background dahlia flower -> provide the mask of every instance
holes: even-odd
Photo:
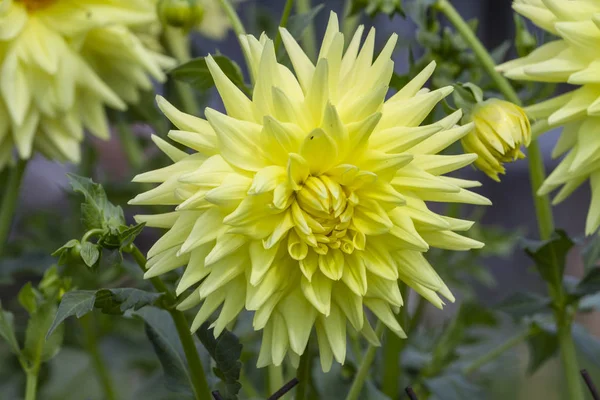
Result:
[[[531,118],[547,119],[551,126],[564,125],[564,129],[552,155],[558,157],[567,153],[559,165],[548,177],[539,191],[540,196],[562,187],[554,199],[555,204],[564,200],[577,188],[589,178],[592,190],[592,199],[586,223],[586,234],[592,234],[600,225],[600,56],[596,50],[600,44],[600,0],[580,1],[538,0],[517,0],[512,4],[515,10],[541,28],[559,38],[543,45],[527,56],[503,64],[499,68],[508,78],[544,82],[568,83],[581,87],[526,109]]]
[[[425,201],[489,204],[488,200],[466,189],[479,184],[443,175],[472,163],[476,154],[446,155],[436,154],[468,133],[472,125],[457,126],[461,111],[429,125],[419,126],[435,105],[452,91],[451,86],[433,91],[421,89],[434,70],[433,63],[391,98],[385,100],[393,70],[392,53],[398,36],[391,37],[377,58],[373,60],[375,29],[371,30],[360,48],[364,27],[360,26],[344,52],[344,35],[339,32],[337,15],[332,13],[315,66],[286,29],[280,31],[295,73],[277,62],[273,42],[263,34],[259,40],[252,36],[241,37],[255,86],[250,100],[225,75],[210,56],[206,60],[227,112],[206,108],[206,120],[180,112],[160,96],[158,106],[179,130],[170,131],[168,137],[194,151],[191,155],[154,136],[155,144],[173,160],[173,165],[136,176],[135,182],[161,183],[158,187],[137,196],[129,204],[177,206],[174,212],[136,217],[149,226],[170,230],[148,251],[147,279],[186,265],[176,294],[194,288],[178,308],[187,309],[203,303],[191,327],[194,331],[220,307],[219,317],[212,324],[216,336],[245,309],[254,311],[253,329],[264,331],[258,365],[281,364],[287,353],[295,363],[304,351],[312,329],[316,329],[322,367],[328,371],[334,358],[342,364],[346,356],[346,328],[362,333],[372,344],[379,342],[366,316],[367,308],[400,338],[405,336],[394,315],[404,303],[397,284],[400,279],[439,308],[444,304],[438,293],[454,302],[453,295],[422,254],[431,246],[458,251],[482,247],[481,243],[454,232],[469,230],[472,222],[441,216],[429,210]]]
[[[152,78],[161,81],[166,79],[162,69],[172,64],[170,59],[149,48],[158,48],[156,33],[150,30],[157,20],[154,2],[146,0],[129,0],[125,2],[114,0],[0,0],[0,169],[11,161],[14,147],[20,158],[28,159],[35,148],[51,159],[74,162],[80,159],[79,144],[83,137],[84,128],[100,138],[107,138],[110,132],[103,107],[107,106],[120,110],[137,101],[139,91],[152,89]]]

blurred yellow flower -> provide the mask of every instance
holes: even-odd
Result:
[[[525,57],[505,63],[499,68],[508,78],[544,82],[567,83],[581,87],[568,93],[525,109],[531,118],[547,119],[551,126],[565,125],[563,132],[553,152],[553,158],[567,153],[557,168],[550,174],[538,193],[544,195],[562,187],[554,199],[555,204],[561,202],[583,183],[589,179],[591,183],[592,198],[586,224],[586,234],[592,234],[600,225],[600,55],[596,50],[600,44],[600,1],[516,0],[513,4],[514,9],[541,28],[559,38],[541,46]]]
[[[158,21],[152,0],[131,0],[123,3],[110,0],[0,0],[0,169],[12,160],[14,147],[20,158],[27,159],[35,149],[50,158],[63,161],[78,162],[80,157],[79,145],[85,128],[98,137],[106,138],[110,135],[104,109],[105,105],[120,110],[126,109],[126,103],[137,102],[139,89],[152,89],[151,77],[160,81],[165,78],[162,69],[172,64],[170,59],[147,48],[144,43],[136,34],[136,29],[145,29]],[[157,39],[144,34],[144,41]]]
[[[452,294],[423,255],[431,246],[453,250],[470,250],[484,245],[454,232],[468,230],[473,222],[441,216],[428,209],[425,201],[489,204],[487,199],[466,189],[479,184],[443,175],[472,163],[476,154],[436,155],[468,133],[473,126],[456,126],[462,115],[460,111],[430,125],[419,126],[436,104],[453,91],[450,86],[432,92],[422,88],[436,66],[431,64],[394,96],[385,100],[394,65],[391,58],[398,36],[393,35],[374,61],[375,29],[371,30],[360,48],[364,27],[360,26],[344,53],[344,35],[339,32],[337,15],[332,13],[315,66],[286,29],[280,31],[296,74],[277,62],[272,39],[241,36],[255,86],[251,100],[226,77],[211,56],[206,59],[227,113],[206,108],[206,120],[180,112],[160,96],[157,104],[178,129],[167,136],[194,151],[191,155],[154,136],[155,144],[174,161],[170,166],[136,176],[135,181],[161,184],[129,202],[138,205],[174,205],[176,210],[167,214],[138,216],[137,221],[169,230],[149,251],[147,279],[186,265],[176,293],[195,287],[178,308],[187,309],[203,303],[191,327],[194,331],[220,307],[220,314],[212,325],[216,336],[245,309],[254,311],[254,329],[264,331],[258,365],[281,364],[286,354],[297,363],[315,326],[323,370],[329,370],[334,358],[342,364],[346,357],[346,329],[360,333],[376,345],[379,341],[364,313],[367,308],[399,337],[406,337],[394,315],[404,303],[397,284],[400,279],[441,309],[443,303],[438,293],[454,302]]]
[[[521,145],[529,146],[531,138],[531,127],[527,116],[522,108],[507,101],[496,99],[490,99],[474,106],[471,115],[471,119],[474,124],[473,130],[461,140],[465,152],[475,153],[479,156],[474,165],[496,181],[500,181],[499,174],[505,174],[503,163],[515,161],[526,156],[520,151]]]

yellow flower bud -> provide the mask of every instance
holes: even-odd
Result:
[[[203,17],[204,10],[197,0],[160,0],[157,5],[157,12],[163,24],[174,27],[188,30],[200,23]]]
[[[471,119],[474,124],[473,130],[461,140],[465,152],[475,153],[479,156],[474,165],[496,181],[500,181],[499,174],[505,174],[503,163],[511,162],[526,157],[521,151],[521,145],[529,146],[531,138],[531,128],[529,120],[523,109],[516,105],[507,101],[496,99],[490,99],[475,105],[471,114]]]

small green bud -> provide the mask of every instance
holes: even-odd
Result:
[[[160,19],[164,25],[180,28],[187,30],[200,23],[203,17],[204,11],[203,7],[199,4],[198,0],[160,0],[157,5],[157,12]]]

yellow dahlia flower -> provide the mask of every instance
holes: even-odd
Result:
[[[440,308],[444,304],[438,293],[454,302],[454,297],[422,254],[431,246],[458,251],[482,247],[481,243],[454,232],[468,230],[473,223],[436,214],[428,209],[425,201],[489,204],[488,200],[466,189],[478,183],[442,175],[474,162],[476,154],[444,155],[436,154],[468,133],[472,125],[455,126],[461,117],[460,111],[430,125],[419,126],[435,105],[453,90],[450,86],[432,92],[421,88],[433,72],[433,63],[386,102],[385,98],[394,67],[390,58],[398,37],[394,34],[373,62],[375,30],[371,30],[361,48],[362,25],[344,51],[344,35],[339,32],[337,16],[332,12],[316,66],[309,59],[286,29],[280,31],[296,74],[277,62],[272,39],[241,36],[255,85],[251,100],[225,76],[211,56],[206,59],[227,113],[206,108],[206,120],[180,112],[160,96],[158,106],[179,130],[169,131],[169,138],[195,151],[189,155],[155,136],[155,144],[173,160],[173,165],[136,176],[135,182],[161,183],[158,187],[137,196],[130,205],[176,205],[174,213],[138,216],[138,221],[169,230],[149,251],[147,279],[185,265],[186,269],[176,289],[178,296],[192,286],[194,290],[178,307],[184,310],[203,303],[191,327],[194,331],[220,307],[220,314],[213,324],[217,336],[244,309],[254,311],[254,329],[264,331],[258,365],[280,364],[287,353],[295,363],[304,351],[312,329],[316,329],[323,369],[328,371],[334,358],[342,364],[346,356],[346,328],[362,333],[370,342],[379,343],[365,314],[367,308],[398,336],[405,336],[394,315],[404,303],[397,284],[400,279]]]
[[[152,89],[151,77],[162,81],[165,77],[161,69],[171,64],[169,59],[147,48],[142,40],[148,40],[148,35],[137,36],[135,30],[145,28],[157,22],[156,12],[152,2],[147,0],[131,0],[124,2],[113,0],[0,0],[0,168],[10,161],[15,147],[20,158],[28,159],[35,148],[52,159],[79,161],[79,147],[85,127],[97,137],[108,138],[109,131],[103,106],[123,110],[128,102],[137,102],[139,89]]]
[[[553,158],[567,153],[559,165],[549,176],[539,191],[540,196],[562,187],[554,200],[555,204],[561,202],[589,178],[592,189],[592,200],[586,223],[586,233],[591,235],[600,225],[600,56],[596,50],[600,44],[600,1],[596,0],[518,0],[513,3],[514,9],[541,28],[559,37],[558,39],[543,45],[527,56],[504,64],[498,68],[509,78],[532,81],[566,83],[580,86],[578,89],[528,108],[529,117],[547,119],[549,124],[555,126],[561,125],[565,126],[560,138],[553,152]]]
[[[469,134],[462,138],[461,142],[465,151],[475,153],[479,156],[474,165],[496,181],[500,181],[499,174],[505,174],[503,163],[515,161],[526,156],[520,151],[521,145],[529,146],[531,138],[531,130],[529,120],[523,109],[507,101],[496,99],[490,99],[475,105],[471,113],[471,119],[474,124],[474,128]]]

